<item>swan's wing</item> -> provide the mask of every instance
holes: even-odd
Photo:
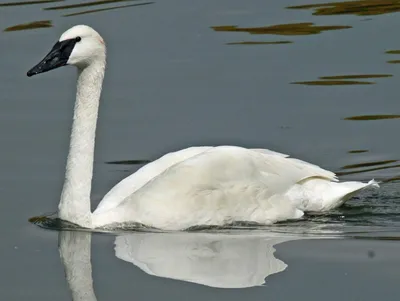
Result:
[[[171,167],[177,164],[206,152],[214,148],[209,146],[202,146],[198,147],[192,147],[169,153],[150,163],[144,166],[134,173],[121,181],[110,190],[104,197],[95,211],[96,214],[101,213],[116,207],[126,198],[134,193],[151,180],[155,178]],[[304,167],[311,174],[317,174],[321,177],[328,178],[334,181],[337,181],[335,174],[329,171],[324,170],[317,166],[300,160],[288,157],[288,155],[265,149],[254,148],[247,151],[250,153],[255,152],[264,155],[265,159],[274,162],[274,156],[281,158],[286,158],[290,161],[281,160],[275,157],[275,161],[289,162],[293,165]],[[237,147],[221,146],[217,149],[220,150],[226,148],[235,148]]]
[[[335,181],[335,175],[314,165],[279,155],[270,155],[240,147],[226,146],[212,148],[169,167],[120,203],[113,214],[119,221],[132,220],[132,214],[138,222],[159,228],[170,229],[182,229],[195,225],[225,224],[230,222],[243,220],[264,223],[273,223],[277,221],[301,217],[302,213],[290,200],[285,197],[286,192],[296,184],[309,178],[316,177]]]
[[[208,183],[214,186],[227,181],[239,181],[257,176],[261,173],[263,176],[263,180],[273,181],[275,187],[271,191],[274,195],[279,191],[285,191],[295,184],[308,178],[317,177],[335,181],[337,176],[332,172],[323,169],[316,165],[305,162],[294,158],[290,158],[278,153],[269,154],[264,152],[232,146],[221,146],[214,147],[183,160],[167,168],[146,185],[148,185],[152,182],[168,182],[178,178],[180,182],[179,187],[187,187],[189,188],[199,186],[195,183]],[[146,188],[144,184],[143,189]]]
[[[104,197],[95,211],[95,213],[101,213],[115,207],[127,197],[139,189],[148,182],[163,172],[170,167],[191,157],[195,156],[212,148],[208,146],[203,146],[199,147],[192,147],[169,153],[150,163],[144,166],[131,175],[121,181],[110,190]]]
[[[273,151],[268,149],[252,148],[253,149],[249,149],[266,155],[275,155],[283,157],[289,157],[289,155]]]
[[[335,173],[326,170],[314,164],[298,159],[289,157],[289,155],[273,151],[266,149],[250,149],[257,152],[258,152],[267,156],[276,155],[274,156],[278,156],[289,159],[293,162],[292,163],[296,162],[299,165],[303,165],[304,168],[308,167],[309,171],[314,170],[316,173],[325,175],[323,177],[335,182],[339,180],[338,179]]]

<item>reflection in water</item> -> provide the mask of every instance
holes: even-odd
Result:
[[[388,54],[400,54],[400,50],[389,50],[384,53]],[[387,63],[392,64],[399,64],[400,62],[400,60],[390,60],[388,61],[387,62]]]
[[[65,276],[72,294],[72,301],[97,301],[93,287],[91,257],[91,233],[87,232],[61,231],[59,234],[59,246],[60,258],[65,270]]]
[[[348,153],[353,154],[362,153],[369,152],[369,150],[365,150],[362,149],[358,150],[349,150]]]
[[[368,172],[389,169],[396,168],[400,167],[400,164],[396,164],[392,165],[390,164],[398,162],[398,160],[384,160],[382,161],[378,161],[366,162],[354,164],[346,165],[340,168],[342,170],[346,170],[341,172],[336,172],[337,175],[340,176],[355,174]],[[383,182],[388,182],[389,180],[387,179]],[[394,179],[390,179],[391,182]]]
[[[263,285],[267,276],[284,271],[287,265],[274,256],[275,250],[274,246],[287,241],[307,238],[298,236],[284,236],[270,233],[254,232],[243,232],[239,234],[227,233],[176,233],[133,233],[118,235],[115,240],[115,254],[117,258],[132,263],[143,271],[150,275],[201,284],[212,287],[225,288],[242,288]],[[59,235],[59,245],[60,257],[65,269],[66,278],[72,293],[72,300],[96,301],[96,297],[93,289],[92,270],[90,257],[91,249],[91,232],[61,231]]]
[[[128,160],[112,161],[108,161],[104,163],[106,164],[123,165],[137,165],[146,164],[151,162],[151,160],[143,160],[137,159],[139,160]]]
[[[373,120],[392,119],[396,119],[400,118],[400,115],[387,114],[385,115],[365,115],[353,116],[344,118],[344,120],[363,121],[369,120]]]
[[[68,17],[73,16],[86,14],[99,12],[112,10],[131,7],[138,6],[140,6],[152,4],[155,2],[146,2],[144,3],[133,4],[127,5],[117,6],[99,9],[89,10],[78,12],[68,14],[64,14],[63,17]]]
[[[14,26],[8,27],[3,31],[7,32],[14,31],[26,30],[42,28],[49,28],[53,26],[51,21],[49,20],[44,20],[42,21],[37,21],[28,23],[20,24]]]
[[[373,171],[384,170],[389,169],[396,168],[400,167],[400,164],[395,165],[384,166],[380,167],[370,168],[360,170],[352,171],[340,172],[336,172],[337,175],[340,176],[355,174],[364,173]]]
[[[239,27],[232,25],[222,26],[218,26],[210,27],[214,30],[220,32],[247,32],[251,34],[264,34],[287,35],[305,35],[318,34],[324,31],[346,29],[353,28],[350,26],[333,25],[331,26],[318,26],[313,23],[308,22],[306,23],[299,23],[281,24],[269,26],[259,27]]]
[[[104,0],[100,1],[97,1],[87,2],[75,4],[61,6],[57,6],[44,8],[44,10],[59,10],[76,8],[94,6],[108,4],[122,2],[127,2],[138,1],[136,0]]]
[[[357,79],[376,78],[380,78],[391,77],[394,75],[388,74],[357,74],[355,75],[342,75],[332,76],[328,76],[318,77],[321,79],[325,79],[329,80],[332,79]]]
[[[268,45],[283,44],[287,44],[294,43],[291,41],[243,41],[241,42],[234,42],[226,43],[226,45]]]
[[[340,169],[350,169],[357,168],[368,167],[380,165],[384,165],[397,162],[399,160],[386,160],[384,161],[366,162],[362,163],[347,165],[344,166]]]
[[[383,180],[382,182],[384,183],[395,182],[400,181],[400,176],[397,176],[389,178]]]
[[[354,75],[343,75],[329,76],[325,76],[319,77],[319,80],[314,81],[310,81],[292,82],[292,84],[313,85],[331,86],[334,85],[364,85],[375,84],[375,82],[360,81],[348,80],[349,79],[357,79],[380,78],[384,78],[391,77],[394,75],[388,74],[356,74]]]
[[[290,83],[293,84],[311,85],[320,86],[326,86],[345,85],[366,85],[375,84],[375,82],[355,81],[335,80],[322,80],[318,81],[310,81],[294,82]]]
[[[400,50],[388,50],[390,51],[386,51],[385,53],[390,54],[400,54]]]
[[[292,6],[286,8],[293,9],[315,9],[313,15],[342,15],[346,14],[359,15],[376,15],[396,12],[400,11],[400,1],[396,0],[361,0],[357,1],[351,1],[331,2],[315,4]]]
[[[396,165],[380,166],[382,167],[367,168],[351,171],[336,172],[337,175],[340,176],[351,175],[368,172],[373,171],[375,171],[387,169],[396,168],[400,167],[400,164],[394,164]],[[383,180],[386,181],[388,180]]]
[[[18,6],[28,5],[39,4],[49,3],[56,2],[62,2],[65,0],[39,0],[35,1],[26,1],[14,2],[0,3],[0,7]]]
[[[104,0],[100,1],[94,1],[68,5],[48,7],[42,9],[47,10],[63,10],[76,8],[96,6],[103,5],[120,2],[127,2],[138,1],[136,0]],[[11,31],[16,31],[32,29],[44,28],[48,28],[53,26],[51,20],[46,20],[42,21],[37,21],[28,23],[20,24],[6,28],[4,31],[10,32]],[[137,3],[133,4],[102,8],[82,11],[66,14],[63,15],[63,17],[67,17],[86,14],[99,12],[131,7],[138,6],[142,6],[155,3],[153,2],[146,2],[142,3]],[[11,6],[18,6],[32,4],[39,4],[57,2],[62,2],[65,0],[44,0],[40,1],[24,1],[18,2],[0,3],[0,7]]]
[[[274,245],[291,240],[298,239],[300,237],[275,235],[267,233],[257,235],[247,232],[246,234],[198,233],[194,234],[186,233],[173,233],[169,234],[157,233],[143,233],[118,236],[115,241],[115,253],[118,258],[131,263],[150,275],[192,282],[212,287],[225,288],[242,288],[263,285],[267,276],[284,271],[288,265],[274,257]]]

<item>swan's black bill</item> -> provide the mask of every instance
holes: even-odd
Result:
[[[77,41],[76,39],[70,39],[68,40],[60,41],[55,44],[51,50],[40,63],[39,63],[27,72],[27,76],[30,77],[37,74],[46,72],[66,65],[74,47]]]

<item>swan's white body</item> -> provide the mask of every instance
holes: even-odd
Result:
[[[306,211],[325,211],[341,205],[344,201],[363,188],[378,185],[373,180],[368,183],[354,182],[338,183],[335,174],[310,163],[291,158],[286,155],[263,149],[248,149],[232,146],[206,147],[193,147],[168,154],[142,168],[116,185],[104,198],[94,212],[90,213],[90,196],[93,166],[95,134],[99,103],[105,67],[106,57],[104,42],[98,33],[89,27],[78,25],[65,32],[59,42],[80,37],[68,59],[68,64],[78,66],[77,94],[65,180],[59,208],[59,217],[84,227],[94,228],[121,223],[135,222],[162,229],[179,230],[198,225],[221,225],[238,221],[244,221],[269,224],[284,220],[300,218]]]

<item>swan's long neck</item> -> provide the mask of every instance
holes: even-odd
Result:
[[[95,141],[95,136],[98,113],[99,103],[104,75],[105,65],[105,60],[100,59],[93,62],[83,69],[78,69],[77,91],[70,144],[69,152],[67,161],[65,179],[59,206],[59,217],[64,220],[77,224],[83,227],[91,227],[91,218],[90,199],[93,169]]]

